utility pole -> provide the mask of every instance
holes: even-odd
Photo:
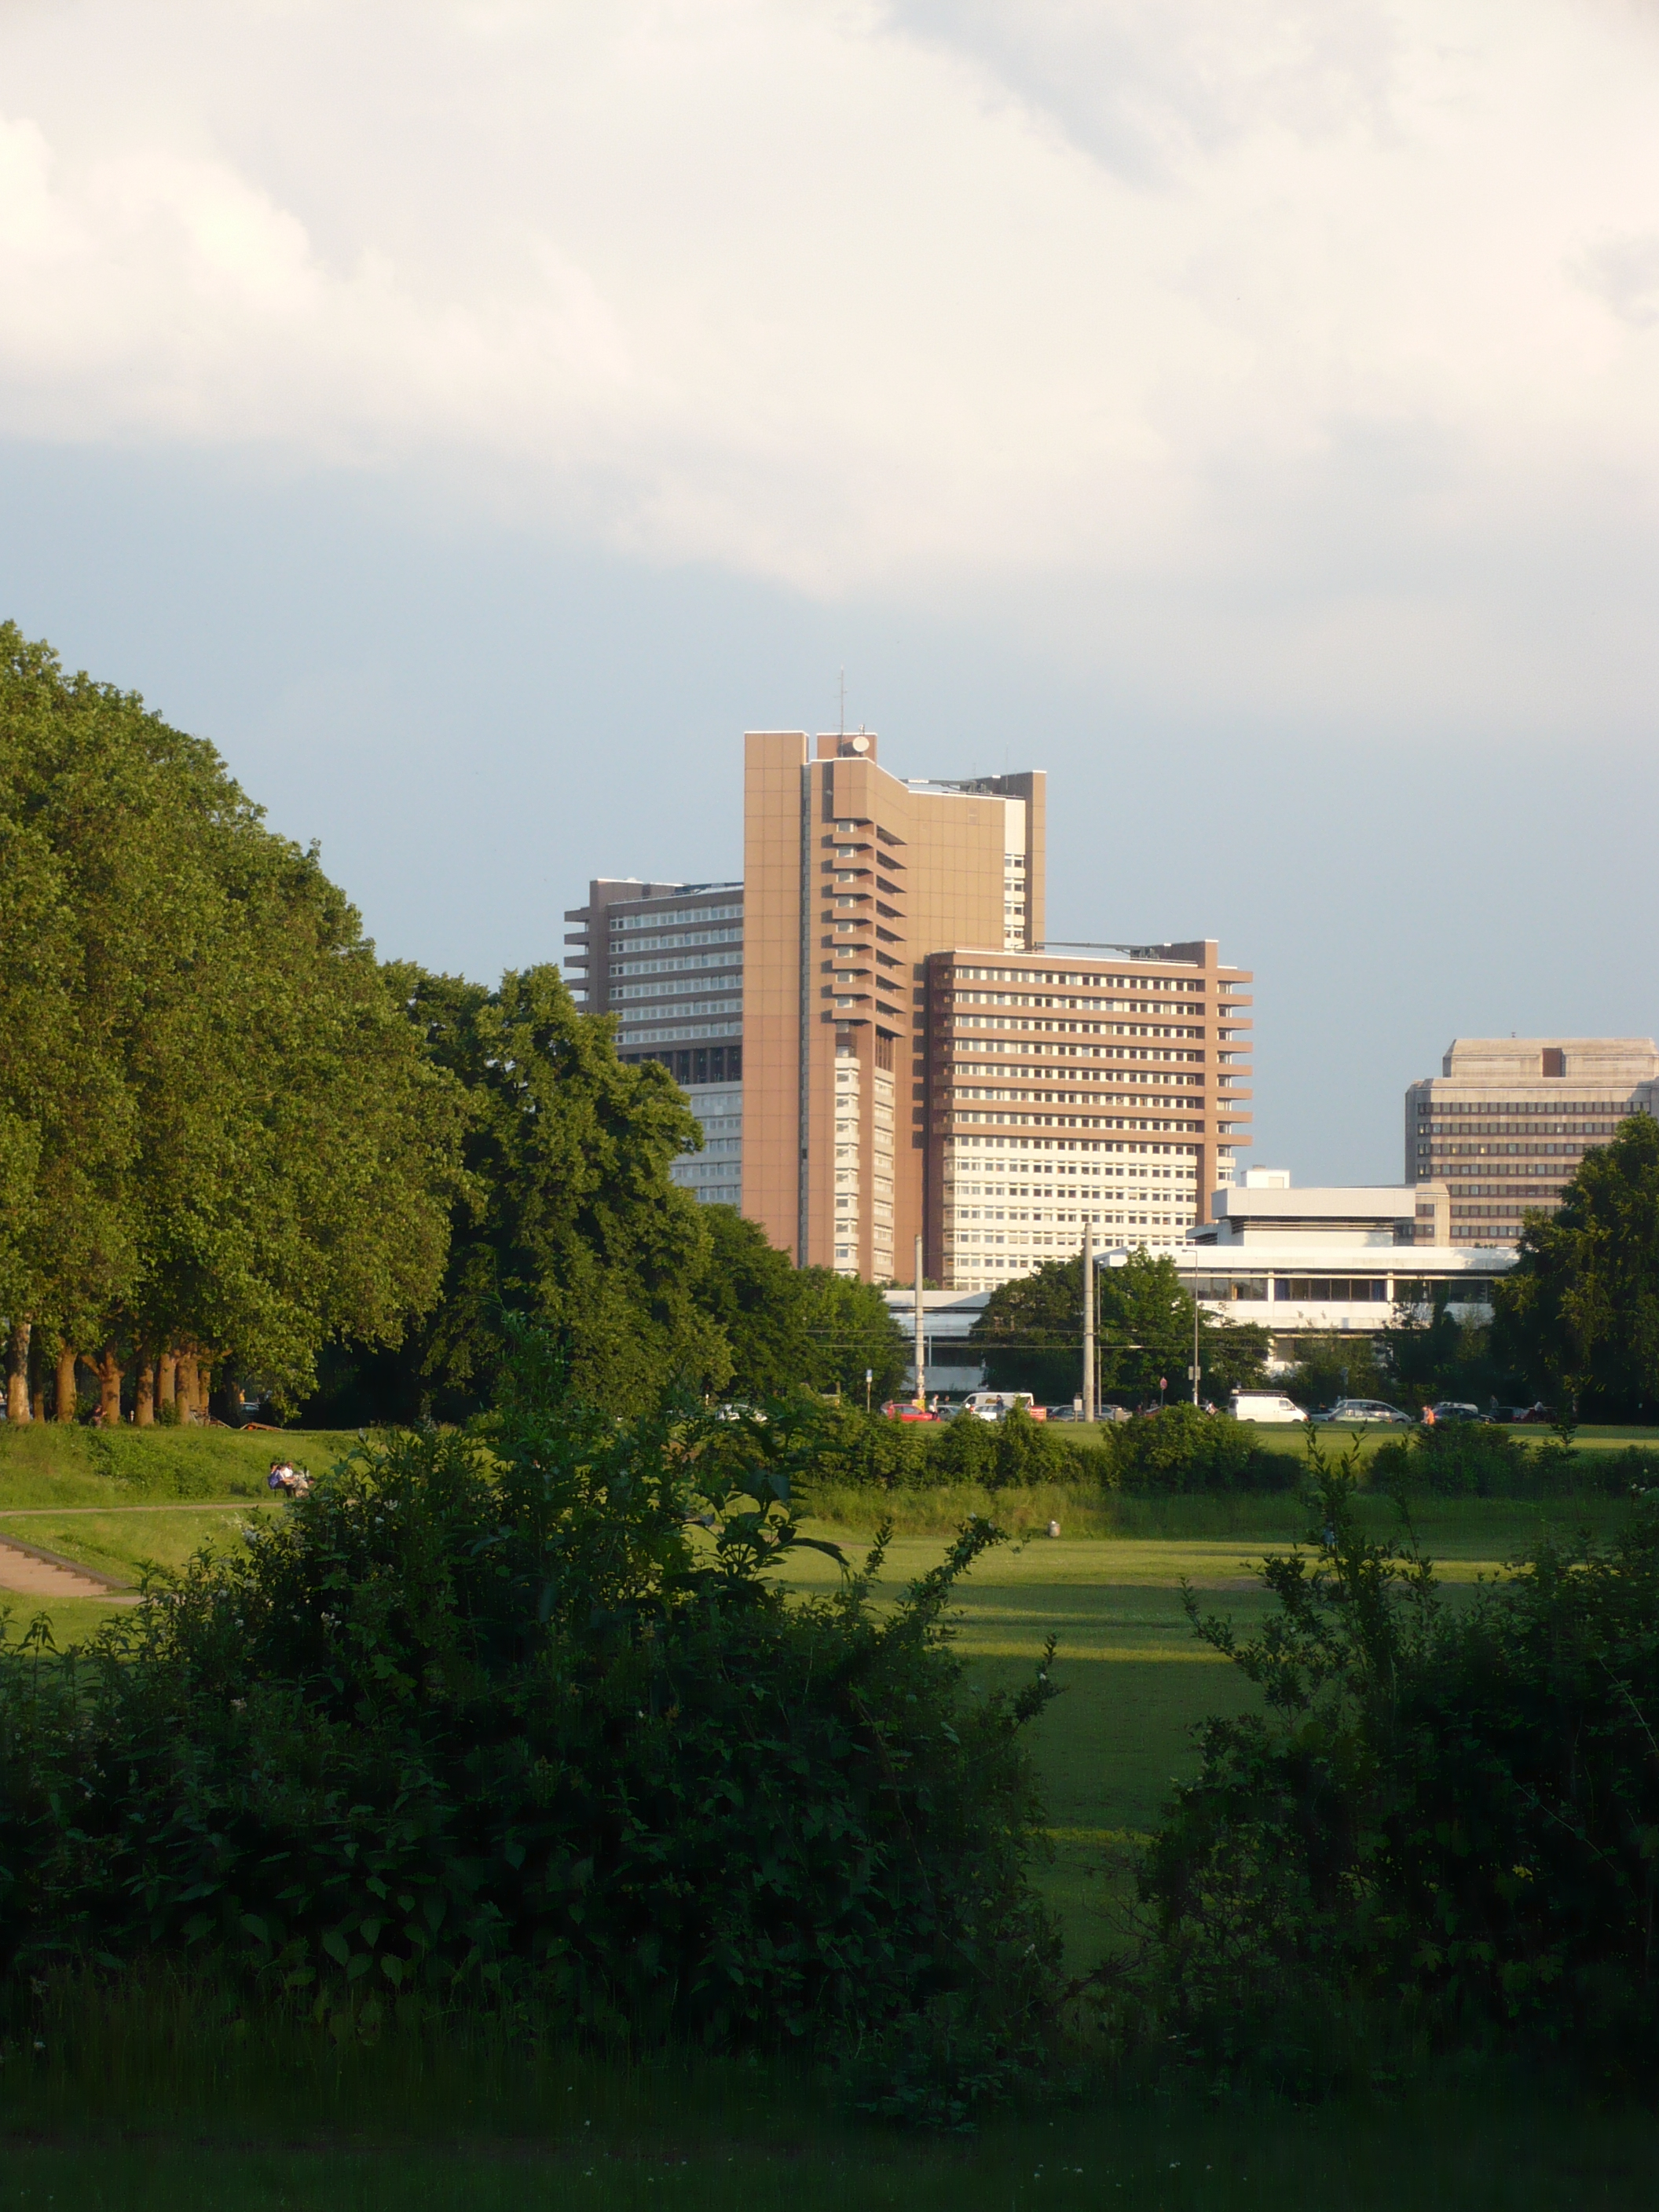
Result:
[[[919,1233],[915,1238],[914,1315],[915,1389],[915,1405],[918,1411],[926,1411],[926,1389],[923,1284],[923,1239]]]
[[[1094,1252],[1091,1218],[1085,1220],[1083,1249],[1083,1348],[1082,1409],[1084,1422],[1092,1424],[1096,1418],[1096,1381]]]
[[[1193,1310],[1192,1401],[1195,1408],[1200,1404],[1200,1310],[1197,1290],[1197,1273],[1194,1268],[1192,1291]]]

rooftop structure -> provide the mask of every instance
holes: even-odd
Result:
[[[1243,1186],[1214,1193],[1211,1220],[1196,1227],[1176,1260],[1183,1279],[1206,1308],[1236,1322],[1257,1322],[1270,1329],[1275,1360],[1293,1361],[1303,1338],[1333,1333],[1373,1333],[1393,1323],[1402,1307],[1425,1317],[1438,1298],[1477,1317],[1491,1311],[1492,1283],[1515,1263],[1510,1248],[1456,1246],[1449,1240],[1449,1202],[1444,1185],[1295,1188],[1283,1171],[1249,1170]]]

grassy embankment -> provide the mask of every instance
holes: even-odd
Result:
[[[0,1534],[50,1551],[121,1583],[137,1585],[147,1565],[178,1569],[198,1550],[235,1545],[252,1516],[283,1510],[264,1480],[272,1458],[289,1452],[315,1473],[331,1465],[356,1442],[354,1436],[335,1433],[277,1436],[216,1429],[97,1430],[33,1424],[26,1427],[0,1426]],[[96,1599],[58,1599],[46,1606],[0,1588],[0,1610],[9,1608],[13,1632],[44,1610],[58,1642],[64,1646],[89,1636],[117,1608]]]
[[[808,2087],[775,2072],[669,2066],[641,2069],[549,2060],[526,2072],[505,2057],[322,2057],[297,2042],[293,2064],[236,2075],[234,2039],[214,2045],[210,2063],[230,2067],[222,2097],[198,2097],[199,2057],[167,2074],[167,2032],[157,2022],[152,2056],[93,2051],[84,2027],[37,2058],[14,2046],[0,2075],[0,2122],[34,2138],[8,2147],[0,2203],[160,2205],[165,2194],[234,2207],[486,2206],[544,2198],[610,2207],[653,2203],[669,2191],[687,2206],[1003,2205],[1100,2200],[1245,2208],[1304,2199],[1365,2207],[1413,2201],[1492,2207],[1641,2203],[1656,2147],[1646,2126],[1477,2111],[1437,2120],[1431,2174],[1425,2174],[1399,2116],[1238,2118],[1147,2112],[1071,2118],[997,2131],[970,2154],[888,2142],[832,2121]],[[984,1498],[978,1508],[1036,1527],[1059,1517],[1061,1540],[1036,1535],[991,1554],[963,1591],[959,1636],[974,1680],[988,1686],[1024,1680],[1053,1630],[1062,1695],[1037,1726],[1034,1742],[1053,1825],[1054,1860],[1039,1872],[1078,1967],[1098,1957],[1115,1938],[1113,1850],[1151,1829],[1172,1777],[1190,1770],[1192,1727],[1207,1713],[1238,1709],[1249,1688],[1191,1638],[1179,1606],[1181,1580],[1242,1621],[1261,1616],[1250,1567],[1265,1546],[1295,1540],[1302,1524],[1295,1496],[1104,1501],[1065,1492]],[[127,1435],[0,1431],[0,1528],[118,1574],[147,1559],[175,1565],[203,1541],[232,1544],[252,1512],[280,1511],[263,1486],[272,1440],[217,1431]],[[1418,1524],[1451,1588],[1468,1588],[1529,1545],[1545,1519],[1612,1528],[1622,1506],[1425,1501]],[[883,1578],[894,1587],[937,1559],[939,1534],[975,1505],[969,1492],[908,1498]],[[891,1498],[855,1492],[836,1522],[813,1524],[858,1551]],[[90,1601],[50,1609],[60,1642],[82,1635],[110,1608]],[[328,1465],[351,1437],[284,1439],[314,1470]],[[99,2148],[99,2128],[147,2134],[145,2147]],[[836,1571],[816,1556],[801,1571],[803,1589]],[[408,2069],[430,2063],[438,2076],[416,2084]]]

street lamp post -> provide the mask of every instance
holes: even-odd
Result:
[[[1083,1340],[1082,1417],[1085,1424],[1092,1424],[1096,1418],[1096,1383],[1094,1251],[1091,1218],[1085,1221],[1083,1249]]]
[[[915,1384],[915,1407],[919,1413],[926,1410],[926,1379],[923,1286],[923,1239],[919,1233],[915,1239],[914,1325]]]
[[[1193,1317],[1192,1401],[1195,1408],[1200,1403],[1200,1310],[1197,1288],[1198,1274],[1195,1262],[1193,1273],[1192,1293]]]

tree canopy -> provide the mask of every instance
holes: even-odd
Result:
[[[657,1063],[628,1066],[617,1060],[611,1024],[580,1013],[555,967],[544,964],[506,975],[496,990],[403,966],[388,971],[431,1062],[463,1085],[471,1107],[465,1142],[465,1189],[457,1197],[441,1297],[421,1343],[420,1388],[436,1409],[458,1413],[491,1399],[507,1354],[504,1316],[518,1313],[551,1332],[567,1348],[573,1388],[589,1402],[619,1413],[640,1410],[676,1383],[698,1392],[723,1389],[732,1371],[732,1356],[719,1321],[696,1295],[711,1261],[711,1232],[695,1199],[669,1179],[672,1160],[701,1144],[699,1127],[683,1094]]]
[[[1177,1397],[1190,1389],[1186,1372],[1192,1358],[1194,1300],[1172,1258],[1153,1256],[1141,1248],[1120,1265],[1097,1269],[1097,1340],[1101,1388],[1144,1396],[1157,1395],[1161,1375]],[[988,1387],[1028,1389],[1044,1401],[1071,1399],[1079,1391],[1081,1376],[1083,1265],[1080,1254],[1063,1261],[1044,1262],[1032,1275],[1004,1284],[993,1292],[972,1335],[985,1352]],[[1200,1310],[1200,1389],[1216,1397],[1260,1380],[1268,1348],[1267,1332],[1257,1325],[1233,1325]]]
[[[1553,1216],[1530,1215],[1523,1230],[1516,1265],[1496,1286],[1495,1331],[1500,1352],[1572,1408],[1589,1401],[1601,1414],[1648,1418],[1659,1402],[1659,1122],[1644,1113],[1625,1120],[1610,1143],[1586,1154]]]
[[[437,1293],[465,1103],[456,1085],[427,1062],[390,996],[356,915],[310,853],[270,832],[210,744],[171,729],[135,696],[64,672],[52,649],[0,624],[0,1175],[8,1183],[9,1230],[0,1254],[12,1327],[13,1380],[37,1330],[55,1349],[118,1366],[136,1353],[144,1373],[161,1353],[237,1358],[289,1394],[309,1387],[320,1345],[338,1331],[390,1344]]]

